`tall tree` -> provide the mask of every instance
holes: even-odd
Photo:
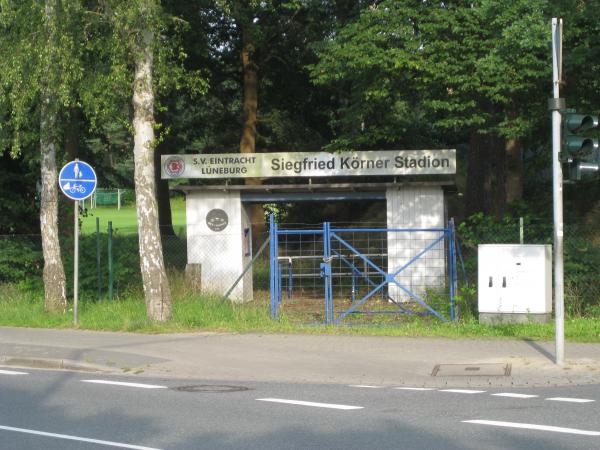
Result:
[[[113,34],[107,57],[108,66],[97,85],[109,84],[119,91],[126,86],[133,86],[131,97],[135,194],[139,237],[140,265],[143,283],[147,315],[150,320],[159,321],[170,320],[172,313],[172,300],[164,262],[158,215],[155,158],[157,139],[155,129],[165,129],[164,125],[156,123],[157,94],[168,92],[174,95],[184,94],[192,97],[205,92],[206,83],[198,71],[185,69],[184,63],[187,54],[180,48],[179,36],[182,27],[187,27],[185,20],[166,13],[158,0],[138,0],[127,2],[116,0],[102,0],[101,5],[103,14],[108,20]],[[120,101],[125,97],[119,92]]]
[[[337,147],[372,147],[399,146],[453,145],[458,142],[470,142],[469,189],[471,208],[501,215],[508,200],[520,199],[522,179],[520,140],[531,136],[545,115],[539,99],[545,97],[545,83],[549,74],[548,29],[548,3],[544,0],[497,1],[493,0],[433,2],[384,0],[365,7],[358,18],[339,29],[333,37],[318,46],[320,61],[311,68],[315,83],[333,86],[339,93],[339,107],[331,121],[337,136],[333,143]]]
[[[242,103],[243,121],[239,149],[240,153],[247,154],[256,152],[258,101],[259,78],[258,71],[258,64],[256,59],[258,26],[256,26],[258,7],[270,6],[267,2],[261,5],[257,2],[242,0],[233,0],[232,12],[241,36],[241,42],[240,59],[242,71],[242,84],[243,98]],[[250,207],[250,219],[252,226],[253,245],[257,247],[260,243],[261,235],[266,228],[263,206],[253,203]],[[249,178],[244,181],[251,185],[259,185],[263,183],[257,178]]]
[[[310,0],[294,2],[243,0],[216,0],[211,12],[204,10],[204,15],[212,17],[209,35],[214,36],[210,43],[213,48],[214,62],[211,66],[217,82],[211,88],[223,86],[222,78],[227,77],[227,86],[238,85],[240,90],[234,98],[238,115],[237,146],[241,153],[319,149],[324,141],[323,131],[328,132],[321,108],[314,103],[328,98],[310,84],[305,64],[314,60],[314,52],[307,43],[323,39],[329,30],[329,2]],[[261,205],[251,205],[251,216],[254,244],[258,244],[265,227],[264,212]],[[246,184],[261,184],[260,178],[245,179]],[[221,103],[227,95],[231,99],[231,90],[218,94]],[[220,126],[220,133],[225,134]]]
[[[56,100],[47,79],[41,79],[40,106],[40,140],[41,162],[41,187],[40,220],[44,261],[43,275],[45,291],[45,308],[51,312],[66,312],[66,279],[60,251],[60,243],[58,233],[58,177],[56,161],[56,143],[57,113]],[[57,50],[56,30],[57,26],[56,10],[57,4],[56,0],[46,0],[44,9],[45,23],[44,29],[46,33],[49,52],[43,63],[48,73],[53,73],[53,57]]]
[[[76,24],[79,18],[80,6],[79,1],[61,2],[55,0],[15,2],[5,0],[0,5],[0,52],[3,56],[0,60],[0,77],[7,120],[1,127],[11,135],[11,154],[16,157],[21,155],[25,161],[39,161],[41,172],[40,207],[40,226],[44,259],[44,268],[43,272],[46,310],[52,312],[64,312],[66,308],[66,281],[61,257],[58,229],[57,144],[62,136],[61,117],[65,109],[75,105],[72,86],[77,86],[81,77],[78,39],[80,28]],[[39,157],[34,157],[32,152],[34,140],[38,141]]]
[[[107,1],[103,4],[106,15],[114,28],[116,37],[123,42],[124,50],[133,71],[133,93],[132,97],[133,117],[132,122],[134,141],[134,176],[139,240],[140,262],[147,316],[152,321],[168,321],[172,315],[172,299],[164,262],[158,216],[156,193],[154,152],[156,143],[154,131],[155,123],[154,115],[155,101],[154,77],[155,65],[156,35],[160,31],[162,9],[156,0],[136,0],[131,2],[117,2]]]

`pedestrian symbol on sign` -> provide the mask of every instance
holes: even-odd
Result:
[[[76,162],[74,166],[74,176],[77,180],[78,179],[82,178],[82,173],[79,167],[79,164]]]

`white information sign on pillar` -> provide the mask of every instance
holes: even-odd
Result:
[[[74,324],[78,323],[78,274],[79,252],[79,201],[90,197],[95,191],[97,184],[97,177],[93,168],[86,162],[76,160],[66,164],[61,170],[59,174],[59,186],[64,195],[70,199],[75,201],[74,204],[74,302],[73,306]]]

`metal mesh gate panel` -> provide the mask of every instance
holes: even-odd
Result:
[[[298,321],[333,323],[393,321],[404,314],[431,315],[443,320],[454,317],[453,299],[456,286],[453,227],[433,229],[337,228],[326,222],[321,228],[301,229],[280,229],[271,217],[271,312],[275,319],[281,312]]]

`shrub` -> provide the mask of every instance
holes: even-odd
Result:
[[[8,236],[0,237],[0,282],[3,283],[21,281],[31,277],[41,277],[43,266],[43,260],[41,248],[41,238],[38,236],[24,236],[14,235]]]

